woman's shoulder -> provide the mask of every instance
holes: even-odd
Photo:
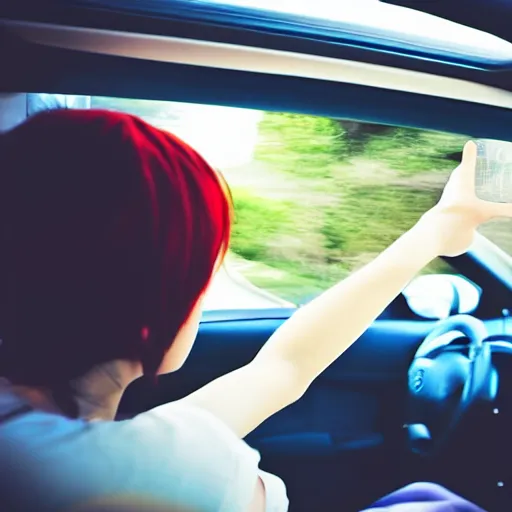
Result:
[[[236,512],[247,509],[257,483],[259,454],[236,436],[229,428],[208,412],[181,402],[160,407],[120,422],[74,420],[35,411],[12,418],[0,428],[0,447],[9,447],[13,456],[2,461],[0,467],[21,482],[24,474],[40,475],[45,482],[44,495],[39,497],[40,502],[51,504],[48,510],[93,500],[97,497],[131,495],[151,498],[154,502],[185,510]],[[16,460],[15,469],[7,460]],[[62,481],[71,482],[63,488]]]
[[[184,400],[160,406],[138,415],[130,419],[112,424],[118,435],[122,433],[129,437],[133,436],[143,445],[149,444],[153,445],[165,440],[165,444],[174,448],[175,457],[181,454],[187,456],[201,448],[205,453],[223,451],[225,457],[230,456],[236,464],[240,464],[240,457],[247,458],[249,462],[257,466],[260,458],[258,452],[252,449],[243,441],[227,426],[210,412],[204,410],[197,406],[189,404]]]
[[[137,479],[144,486],[167,489],[175,498],[179,496],[186,501],[192,498],[199,501],[207,499],[211,506],[199,510],[239,511],[247,508],[255,488],[259,472],[258,464],[260,459],[259,453],[240,439],[223,423],[212,414],[197,407],[181,402],[176,402],[159,407],[138,415],[131,419],[110,424],[98,429],[98,435],[103,430],[103,435],[124,450],[130,450],[129,465],[138,464],[142,469],[146,464],[146,471]],[[110,450],[116,449],[112,444]]]

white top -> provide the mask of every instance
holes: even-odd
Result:
[[[255,491],[258,475],[262,478],[266,491],[267,512],[287,512],[288,501],[283,481],[258,469],[259,454],[242,441],[224,424],[211,414],[197,408],[177,403],[159,407],[128,420],[118,422],[74,420],[53,414],[32,410],[7,418],[7,414],[24,404],[5,388],[0,390],[0,509],[12,511],[69,511],[88,502],[116,497],[135,497],[152,501],[164,510],[195,512],[243,512],[247,510]]]

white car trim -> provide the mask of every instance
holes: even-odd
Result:
[[[38,44],[101,54],[233,70],[240,70],[268,74],[292,76],[368,86],[508,108],[512,108],[512,93],[500,89],[463,80],[385,66],[297,53],[206,41],[115,31],[83,28],[37,23],[0,20],[0,26],[7,27],[25,40]]]

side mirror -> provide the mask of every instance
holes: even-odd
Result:
[[[482,290],[476,285],[462,276],[446,274],[420,275],[412,280],[402,292],[410,309],[417,315],[427,319],[443,319],[455,314],[468,314],[473,312],[479,305]]]

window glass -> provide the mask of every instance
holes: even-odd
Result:
[[[232,309],[288,307],[304,303],[367,263],[413,225],[420,216],[437,201],[450,172],[460,160],[462,145],[470,137],[415,129],[285,113],[265,112],[214,106],[152,101],[92,97],[91,108],[107,108],[133,113],[162,128],[174,132],[192,145],[223,173],[232,191],[235,213],[231,248],[224,265],[214,280],[206,300],[206,309]],[[507,252],[512,255],[512,221],[493,221],[482,228],[482,233]],[[432,273],[452,273],[449,264],[437,259],[423,272]]]

